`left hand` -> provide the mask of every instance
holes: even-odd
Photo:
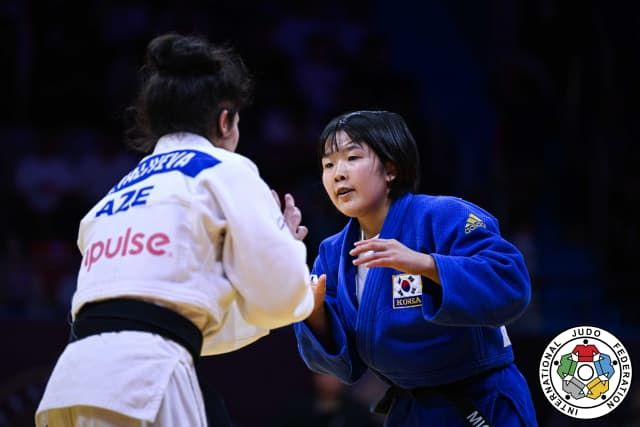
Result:
[[[285,203],[283,214],[285,221],[294,238],[301,241],[308,235],[308,227],[299,224],[301,224],[302,215],[300,209],[295,204],[295,200],[291,194],[287,193],[284,197]],[[271,190],[274,198],[280,208],[282,208],[279,196],[275,190]]]
[[[405,273],[422,275],[431,279],[438,277],[435,263],[431,255],[415,251],[411,249],[394,239],[386,239],[374,238],[355,242],[354,248],[348,253],[355,257],[353,264],[357,266],[362,265],[369,268],[374,267],[383,267],[392,268]],[[369,251],[373,251],[373,253],[364,255],[358,259],[358,255]],[[439,283],[438,279],[435,283]]]

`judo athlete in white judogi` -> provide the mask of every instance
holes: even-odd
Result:
[[[230,425],[225,415],[209,421],[194,365],[199,357],[229,352],[249,344],[276,328],[305,319],[314,307],[304,244],[300,241],[299,212],[288,195],[285,217],[252,161],[233,152],[238,144],[238,109],[245,103],[248,78],[240,60],[200,39],[170,35],[157,38],[149,44],[147,65],[151,71],[136,106],[146,114],[140,123],[148,125],[147,156],[86,214],[80,224],[78,245],[83,256],[71,310],[73,322],[70,341],[57,362],[36,413],[36,426],[203,426]],[[209,134],[192,126],[201,122]],[[201,79],[200,85],[191,85],[192,79]]]

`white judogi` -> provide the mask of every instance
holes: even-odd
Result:
[[[220,354],[240,348],[267,334],[269,330],[303,320],[313,309],[313,295],[311,291],[304,244],[293,238],[268,187],[260,177],[254,164],[243,156],[214,147],[208,140],[192,134],[182,133],[162,136],[151,155],[147,156],[102,199],[81,221],[78,242],[83,258],[72,303],[73,318],[85,303],[110,298],[131,297],[157,303],[181,313],[201,329],[204,337],[202,355]],[[173,415],[161,409],[163,399],[183,400],[180,405],[172,404],[172,411],[193,421],[182,425],[206,425],[201,395],[189,353],[176,343],[148,333],[120,332],[92,336],[68,345],[56,364],[36,414],[37,426],[47,425],[47,410],[82,406],[97,407],[151,423]],[[185,394],[192,387],[194,395]]]

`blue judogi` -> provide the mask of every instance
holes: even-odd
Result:
[[[471,203],[455,197],[406,194],[392,203],[380,233],[380,239],[395,239],[411,249],[434,256],[440,277],[441,286],[424,277],[407,275],[390,268],[370,268],[360,303],[356,299],[355,280],[357,269],[349,252],[360,235],[359,223],[352,219],[342,231],[322,241],[312,274],[327,274],[326,307],[334,349],[326,349],[303,321],[294,325],[300,354],[311,370],[336,375],[347,383],[356,382],[368,368],[387,382],[405,389],[436,386],[463,381],[465,391],[494,426],[513,425],[536,426],[535,414],[526,382],[513,363],[514,355],[504,325],[518,318],[530,301],[530,279],[520,250],[500,236],[497,220],[486,211]],[[461,417],[446,399],[436,396],[419,402],[408,397],[397,399],[387,419],[387,425],[396,426],[447,426],[464,425]],[[414,279],[422,280],[422,289],[411,284]]]

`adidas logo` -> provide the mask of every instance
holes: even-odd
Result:
[[[481,227],[486,228],[486,224],[478,217],[472,213],[471,212],[466,220],[465,227],[465,234],[468,234],[473,231],[479,227]]]

